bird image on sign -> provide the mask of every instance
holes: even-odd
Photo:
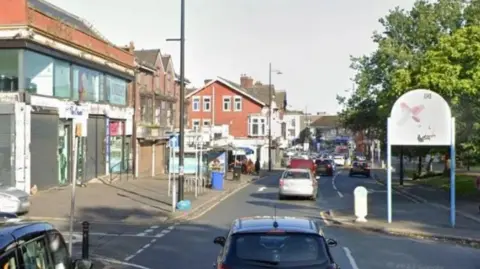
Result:
[[[402,117],[397,123],[397,125],[401,126],[405,124],[410,118],[414,120],[415,122],[420,123],[421,118],[420,120],[419,114],[425,109],[424,105],[419,105],[411,107],[406,104],[406,103],[403,102],[400,104],[402,113]]]

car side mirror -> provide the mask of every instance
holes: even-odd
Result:
[[[222,236],[219,236],[215,238],[213,242],[215,244],[219,245],[223,247],[225,245],[226,239],[226,238]]]
[[[89,260],[83,259],[78,259],[73,262],[73,269],[91,269],[93,267],[93,263]]]
[[[327,240],[327,245],[330,247],[336,247],[337,245],[337,241],[333,239],[327,239],[326,242]]]

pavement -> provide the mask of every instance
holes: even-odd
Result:
[[[92,255],[96,260],[108,261],[110,268],[139,268],[143,269],[156,268],[168,269],[187,268],[210,268],[219,253],[220,248],[212,243],[214,237],[227,234],[233,219],[240,217],[258,215],[280,215],[312,218],[322,225],[326,237],[336,239],[339,245],[331,250],[335,260],[344,269],[426,268],[433,269],[446,269],[455,268],[476,269],[480,263],[480,250],[456,242],[395,236],[363,229],[353,229],[337,224],[320,212],[347,212],[353,208],[353,188],[361,185],[370,190],[370,206],[375,208],[385,207],[385,188],[372,179],[360,178],[350,178],[344,170],[337,175],[333,177],[322,177],[319,181],[319,196],[317,201],[291,200],[279,201],[277,197],[277,186],[280,173],[267,174],[220,200],[197,215],[185,220],[147,225],[112,225],[112,229],[118,229],[118,234],[98,235],[99,239],[94,240]],[[433,211],[427,216],[425,211],[416,211],[420,204],[396,193],[394,199],[397,205],[403,204],[403,211],[415,211],[410,214],[413,222],[414,213],[424,215],[426,221],[430,219],[445,219],[448,224],[448,211]],[[396,207],[395,221],[399,221],[401,208]],[[372,214],[377,214],[379,209],[372,209]],[[466,219],[462,225],[470,225]],[[374,216],[368,215],[369,222]],[[379,207],[374,207],[377,202]]]

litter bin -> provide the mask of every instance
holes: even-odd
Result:
[[[222,172],[211,172],[211,181],[212,189],[219,190],[223,190],[224,178],[224,173]]]
[[[240,181],[241,179],[242,167],[240,166],[235,166],[233,170],[233,180],[235,180]]]

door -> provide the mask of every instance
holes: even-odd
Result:
[[[165,174],[165,153],[166,143],[164,142],[159,142],[161,143],[156,145],[155,154],[155,174],[158,175]]]
[[[86,151],[86,156],[85,160],[86,164],[86,180],[99,177],[105,175],[106,155],[106,121],[105,117],[101,116],[92,116],[88,119],[87,134]]]
[[[31,118],[31,142],[30,146],[31,152],[31,183],[32,187],[36,185],[38,190],[43,190],[65,184],[69,184],[68,180],[65,182],[60,181],[58,159],[59,161],[60,147],[59,136],[64,130],[63,126],[59,127],[59,120],[58,115],[48,114],[32,113]]]
[[[138,166],[139,166],[138,170],[139,176],[145,177],[145,176],[149,177],[152,176],[152,143],[148,142],[143,142],[145,143],[139,143],[139,155]]]

